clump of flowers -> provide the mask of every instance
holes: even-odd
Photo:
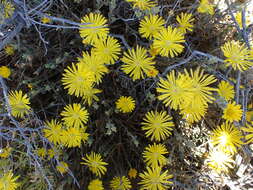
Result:
[[[154,63],[153,58],[148,56],[148,53],[146,49],[140,46],[137,46],[136,49],[131,49],[126,52],[125,51],[122,59],[121,59],[124,63],[121,67],[124,73],[128,74],[133,80],[141,79],[145,78],[145,74],[147,75],[150,70],[153,69],[154,69],[155,61]]]
[[[127,97],[125,96],[121,96],[116,102],[116,108],[122,112],[123,113],[128,113],[133,111],[135,107],[135,101],[131,96]]]
[[[170,26],[166,27],[168,28],[162,28],[159,33],[155,34],[154,37],[153,45],[157,50],[161,56],[165,56],[173,58],[183,52],[184,48],[185,47],[181,44],[184,42],[185,42],[184,35],[177,28],[173,28]]]
[[[235,90],[234,92],[234,87],[229,83],[225,81],[221,81],[218,86],[218,90],[217,90],[219,95],[225,99],[227,101],[228,101],[234,98]]]
[[[247,69],[253,65],[253,62],[251,61],[252,57],[251,58],[250,52],[243,43],[239,43],[238,41],[229,41],[231,42],[226,42],[221,48],[222,52],[223,50],[224,55],[226,58],[225,62],[227,63],[226,66],[232,66],[233,69],[243,71],[247,70]]]
[[[89,167],[89,170],[97,176],[100,177],[106,173],[107,169],[105,166],[109,164],[105,162],[104,162],[100,154],[94,153],[96,152],[91,152],[91,154],[86,154],[86,157],[83,157],[84,162],[81,162],[81,164],[83,164]]]
[[[0,77],[5,78],[9,78],[10,74],[11,76],[11,71],[8,67],[4,66],[1,66],[0,69]]]
[[[101,40],[105,40],[107,38],[109,31],[107,20],[104,16],[98,13],[89,13],[89,14],[85,16],[81,19],[81,23],[84,25],[80,25],[80,27],[79,31],[80,35],[83,39],[83,42],[89,44],[93,44]],[[90,24],[87,24],[88,23]]]
[[[145,171],[139,175],[141,179],[141,182],[138,183],[141,185],[141,190],[155,190],[153,189],[160,190],[164,190],[168,189],[171,184],[173,184],[173,182],[169,181],[173,176],[168,174],[168,170],[167,170],[164,172],[163,173],[161,167],[157,167],[153,168],[147,167],[146,170],[148,171]]]
[[[150,14],[152,15],[145,16],[140,22],[139,32],[143,38],[152,39],[155,35],[159,33],[160,30],[164,27],[165,21],[163,18],[158,15],[154,15]]]
[[[174,125],[172,121],[171,123],[172,118],[168,115],[166,111],[156,112],[158,111],[149,111],[145,116],[144,121],[140,124],[142,124],[142,130],[143,130],[147,131],[145,133],[146,136],[151,138],[152,141],[158,141],[164,140],[169,136],[171,135],[172,128]]]
[[[14,117],[23,118],[26,113],[27,115],[31,107],[28,105],[30,105],[30,101],[27,95],[25,94],[20,90],[19,91],[15,90],[9,92],[9,103],[11,108],[11,112]]]
[[[228,123],[224,123],[216,129],[214,129],[212,134],[211,137],[211,143],[215,146],[220,150],[225,151],[223,152],[233,153],[237,152],[237,148],[239,148],[241,147],[243,143],[241,139],[243,137],[241,133],[233,124]]]
[[[112,190],[128,190],[132,188],[130,187],[132,187],[130,182],[129,179],[125,176],[118,177],[120,176],[116,177],[115,177],[111,180],[110,184],[110,188],[111,186]]]
[[[222,118],[226,119],[228,122],[239,121],[241,120],[242,114],[243,112],[241,108],[241,105],[237,105],[235,102],[231,102],[229,103],[228,103],[225,109],[224,109]]]

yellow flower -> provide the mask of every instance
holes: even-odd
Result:
[[[246,133],[248,133],[245,135],[245,139],[248,141],[245,143],[249,144],[247,143],[252,143],[253,141],[253,122],[251,121],[250,123],[246,123],[246,127],[240,128]]]
[[[201,1],[197,10],[199,13],[206,13],[212,15],[214,15],[214,5],[209,1],[211,0],[201,0]]]
[[[145,78],[144,73],[146,74],[152,69],[154,69],[154,66],[152,66],[156,63],[154,62],[152,57],[148,57],[147,51],[145,48],[138,46],[137,45],[136,49],[129,49],[128,52],[124,52],[123,58],[121,59],[124,64],[122,65],[122,69],[124,73],[128,74],[133,80],[141,79]]]
[[[14,13],[15,9],[14,5],[10,2],[6,0],[2,0],[1,3],[3,4],[4,10],[3,14],[5,19],[7,19],[11,17],[12,17],[13,13]]]
[[[106,66],[103,62],[103,61],[100,56],[98,56],[92,53],[90,56],[89,53],[83,52],[83,54],[82,58],[78,58],[79,62],[79,65],[84,69],[82,70],[87,70],[92,73],[93,73],[94,77],[94,82],[98,83],[102,82],[102,78],[104,74],[108,72],[108,70]]]
[[[153,43],[152,45],[151,43],[149,50],[149,54],[153,57],[157,56],[159,53],[159,51],[155,48],[154,47]]]
[[[187,122],[192,123],[197,122],[206,114],[208,106],[206,105],[208,104],[203,104],[201,103],[197,104],[196,101],[193,100],[190,104],[186,104],[181,106],[181,112],[180,112],[183,116],[184,120],[185,118]]]
[[[153,41],[154,48],[156,48],[161,56],[169,56],[173,58],[174,57],[183,52],[184,47],[181,43],[185,42],[183,34],[176,28],[173,29],[171,26],[166,27],[168,28],[162,28],[159,33],[154,35],[154,43]]]
[[[158,75],[159,71],[158,70],[154,68],[154,69],[149,70],[147,74],[148,77],[156,77]]]
[[[237,22],[238,23],[240,28],[242,29],[243,28],[242,23],[242,12],[237,12],[235,16],[235,18]],[[251,17],[247,16],[246,15],[245,22],[246,28],[250,23],[250,18]]]
[[[62,130],[60,135],[61,141],[63,145],[69,148],[77,147],[81,147],[81,143],[84,142],[86,142],[88,139],[89,134],[87,133],[85,133],[86,128],[72,127],[68,127],[67,129],[63,130]]]
[[[76,97],[81,97],[85,92],[86,89],[91,87],[94,81],[94,73],[87,68],[80,65],[80,63],[78,64],[72,64],[72,68],[70,67],[66,67],[68,68],[64,70],[65,72],[63,75],[62,79],[62,83],[63,83],[65,89],[68,89],[68,94],[78,96]]]
[[[46,16],[48,15],[45,16],[41,18],[41,22],[44,24],[47,24],[51,22],[51,19],[48,17]],[[51,15],[49,14],[48,14],[49,17]]]
[[[4,78],[8,78],[10,76],[11,72],[11,71],[8,67],[4,66],[1,66],[0,69],[0,77]]]
[[[116,108],[122,112],[125,113],[132,112],[134,110],[135,106],[135,101],[131,96],[127,97],[125,96],[121,96],[116,102]]]
[[[113,190],[130,190],[132,186],[131,185],[130,181],[129,180],[126,176],[121,176],[123,177],[115,177],[111,180],[110,185],[110,186],[112,189]]]
[[[10,171],[8,172],[3,174],[1,178],[0,176],[0,189],[3,190],[16,190],[18,187],[19,185],[20,184],[15,181],[18,179],[18,175],[17,177],[13,177],[13,173]]]
[[[81,162],[81,164],[83,164],[89,167],[89,170],[94,174],[99,177],[100,177],[106,173],[107,169],[105,166],[109,164],[105,162],[104,162],[100,154],[94,153],[96,152],[91,152],[91,154],[90,155],[86,154],[86,158],[83,157],[84,162]]]
[[[9,103],[11,108],[11,112],[14,117],[23,118],[26,113],[27,115],[30,109],[30,105],[29,107],[30,101],[26,94],[23,95],[22,91],[20,90],[21,91],[14,90],[9,92]]]
[[[66,173],[68,170],[68,164],[65,162],[62,161],[60,162],[59,163],[56,167],[57,171],[58,171],[62,174]]]
[[[209,155],[205,162],[206,162],[209,167],[218,173],[222,173],[223,172],[227,173],[229,169],[229,168],[233,168],[234,160],[232,159],[232,155],[228,153],[215,149],[217,150],[212,150],[209,154]]]
[[[88,121],[89,114],[87,110],[79,104],[77,103],[73,103],[75,104],[70,104],[64,107],[64,111],[61,112],[61,116],[63,116],[63,118],[62,119],[67,127],[84,127],[84,123],[85,125]]]
[[[103,63],[104,62],[106,64],[113,64],[118,60],[121,50],[121,49],[120,45],[118,41],[112,37],[108,36],[106,40],[99,40],[94,44],[94,48],[92,50],[92,54],[93,52],[94,56],[100,57]]]
[[[150,146],[146,147],[144,153],[143,151],[143,156],[144,160],[147,165],[148,166],[153,168],[160,167],[158,166],[162,167],[167,164],[167,160],[164,154],[168,154],[168,152],[164,144],[158,144],[154,143],[154,145],[148,145]]]
[[[46,127],[47,128],[43,129],[44,135],[49,141],[55,144],[60,144],[61,142],[61,134],[63,129],[62,128],[62,124],[54,119],[53,119],[49,122],[50,121],[46,121],[46,124],[45,122]]]
[[[88,190],[104,190],[104,188],[101,180],[97,179],[96,179],[94,180],[93,180],[89,183],[88,188]]]
[[[190,31],[193,31],[193,26],[192,22],[194,21],[194,18],[192,18],[193,15],[189,13],[182,13],[176,17],[176,19],[179,25],[178,29],[180,29],[178,30],[185,34],[188,31],[186,30]]]
[[[170,121],[172,118],[168,115],[166,111],[156,112],[158,111],[151,111],[146,114],[145,115],[144,122],[140,123],[142,124],[142,130],[143,130],[147,131],[145,133],[147,137],[150,137],[152,141],[159,141],[164,140],[169,136],[171,135],[171,131],[173,126],[174,126],[173,122]]]
[[[82,98],[84,101],[84,103],[88,103],[89,107],[92,104],[93,100],[97,101],[100,99],[95,95],[102,92],[103,91],[95,88],[93,88],[93,86],[90,87],[88,87],[84,89],[83,93]]]
[[[232,103],[228,103],[226,108],[224,109],[222,118],[226,119],[228,122],[239,121],[241,120],[242,114],[243,112],[241,108],[241,105],[236,105],[236,103],[234,102],[230,102]]]
[[[226,42],[221,48],[222,52],[223,50],[224,55],[226,58],[225,62],[227,63],[226,66],[232,66],[233,69],[242,71],[246,70],[253,65],[253,62],[251,62],[252,57],[250,55],[250,51],[246,48],[244,44],[241,44],[237,41],[228,41],[230,42]]]
[[[234,88],[230,83],[225,81],[221,81],[218,86],[218,94],[222,97],[227,101],[228,101],[234,98],[235,92],[234,93]]]
[[[48,149],[48,155],[49,159],[51,159],[57,155],[58,154],[60,153],[56,150],[54,149]]]
[[[12,149],[11,147],[7,147],[3,149],[0,149],[0,158],[8,158],[10,156]]]
[[[38,156],[43,157],[41,158],[45,158],[47,154],[47,150],[44,148],[39,148],[37,151]]]
[[[154,15],[150,14],[152,15],[146,16],[142,19],[140,23],[139,32],[143,38],[152,39],[154,35],[158,34],[159,32],[163,27],[165,23],[165,20],[161,17],[158,15]]]
[[[174,183],[168,180],[174,176],[168,174],[168,170],[167,170],[164,172],[160,171],[162,170],[161,167],[151,168],[147,167],[146,170],[148,171],[145,171],[138,176],[143,179],[139,183],[141,186],[140,190],[166,190],[168,189],[170,184],[172,184]]]
[[[180,74],[178,77],[176,77],[174,69],[170,74],[167,75],[167,79],[166,80],[161,78],[158,84],[157,92],[162,93],[158,97],[159,100],[162,100],[165,105],[165,106],[169,106],[174,109],[177,109],[184,104],[188,105],[191,101],[192,94],[189,90],[192,86],[192,80],[188,77],[185,75]]]
[[[10,56],[13,55],[14,55],[15,51],[13,46],[11,45],[7,45],[4,49],[6,54]]]
[[[226,123],[225,123],[218,127],[218,128],[213,130],[211,137],[211,143],[218,148],[224,152],[233,153],[237,152],[237,148],[240,148],[243,143],[241,140],[243,136],[242,135],[240,131],[232,124]]]
[[[131,168],[128,173],[129,178],[131,179],[132,178],[136,178],[137,174],[137,170],[135,168]]]
[[[125,1],[133,3],[133,8],[137,8],[141,10],[147,10],[151,9],[151,8],[156,6],[156,2],[154,2],[151,0],[127,0]]]
[[[107,38],[109,31],[107,20],[104,16],[98,13],[89,13],[89,14],[85,16],[81,19],[81,23],[85,24],[87,25],[80,25],[81,28],[79,30],[80,36],[84,39],[83,41],[84,43],[93,44],[98,41],[100,40],[104,40]],[[90,23],[91,24],[86,24],[86,23]]]

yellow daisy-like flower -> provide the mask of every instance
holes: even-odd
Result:
[[[46,148],[39,148],[37,151],[38,156],[42,157],[40,158],[45,158],[47,156],[47,152]]]
[[[246,133],[248,133],[245,135],[245,139],[248,141],[245,143],[249,144],[247,143],[252,143],[253,141],[253,122],[249,122],[251,123],[246,123],[246,127],[240,128]],[[1,153],[0,155],[1,157]]]
[[[156,48],[161,56],[168,56],[172,58],[183,52],[184,47],[181,43],[185,42],[184,35],[178,30],[180,29],[174,28],[174,29],[170,26],[166,27],[168,28],[162,28],[159,33],[155,34],[154,36],[154,40],[153,44],[154,48]]]
[[[129,178],[131,179],[132,178],[136,178],[137,174],[137,170],[135,168],[131,168],[128,173]]]
[[[3,174],[0,178],[0,189],[3,190],[16,190],[18,188],[19,184],[19,183],[16,182],[19,177],[17,176],[18,177],[14,177],[12,172],[10,171],[8,172]]]
[[[127,0],[125,1],[133,3],[133,8],[137,8],[141,10],[147,10],[151,9],[151,8],[156,6],[157,3],[151,0]]]
[[[241,120],[242,114],[243,112],[241,108],[241,105],[236,105],[236,103],[235,102],[232,102],[228,103],[225,109],[224,109],[222,118],[226,119],[228,122],[239,121]]]
[[[193,26],[192,22],[194,21],[193,15],[189,13],[182,13],[176,17],[176,19],[179,25],[178,27],[179,31],[180,31],[185,34],[188,31],[193,31]]]
[[[8,158],[10,156],[12,149],[11,147],[7,147],[3,149],[0,149],[0,158]]]
[[[65,162],[62,161],[60,162],[59,163],[56,167],[57,171],[59,171],[62,175],[68,171],[68,164]]]
[[[122,59],[121,59],[124,63],[121,68],[122,68],[123,72],[129,75],[134,81],[138,79],[142,79],[145,78],[144,73],[147,74],[150,70],[154,69],[155,62],[154,62],[152,57],[149,57],[146,49],[142,47],[138,46],[137,45],[136,49],[129,49],[126,53],[125,51]]]
[[[157,92],[162,93],[158,97],[159,100],[162,100],[165,105],[166,106],[170,106],[174,109],[178,109],[181,105],[186,104],[188,105],[191,101],[192,94],[189,90],[192,86],[192,80],[188,77],[185,75],[180,74],[177,78],[174,70],[169,74],[168,73],[167,78],[166,80],[161,78],[158,84]]]
[[[160,167],[158,166],[162,167],[167,164],[167,160],[165,156],[164,155],[169,153],[166,148],[165,145],[161,144],[158,144],[154,143],[154,145],[148,145],[150,146],[146,147],[144,153],[143,151],[143,156],[144,160],[147,165],[148,166],[153,168]]]
[[[243,143],[241,140],[243,136],[242,135],[240,131],[232,124],[226,123],[225,123],[218,127],[218,128],[213,130],[213,132],[211,136],[211,143],[215,146],[221,150],[226,152],[233,153],[237,152],[237,148],[240,148]]]
[[[96,56],[100,57],[103,63],[104,62],[106,64],[114,64],[118,59],[121,52],[121,47],[118,41],[112,37],[108,36],[106,40],[99,40],[94,44],[94,48],[92,49],[92,53]]]
[[[85,133],[86,128],[72,127],[68,127],[67,129],[63,130],[62,130],[60,135],[61,141],[63,145],[69,148],[78,147],[80,148],[82,142],[86,142],[88,139],[89,134],[87,133]]]
[[[1,66],[0,69],[0,77],[4,78],[8,78],[11,74],[11,70],[7,67],[5,66]]]
[[[160,171],[162,170],[161,167],[150,168],[148,167],[145,169],[148,171],[145,171],[138,176],[143,179],[139,183],[141,186],[140,190],[166,190],[168,189],[170,184],[172,184],[174,183],[168,180],[174,176],[168,174],[168,170],[167,170],[164,172]]]
[[[227,153],[223,151],[217,149],[210,152],[208,157],[205,161],[206,163],[210,168],[218,173],[222,173],[223,172],[227,173],[230,168],[233,168],[234,162],[234,161],[231,154]]]
[[[15,9],[14,5],[10,2],[6,0],[0,2],[3,4],[4,10],[3,14],[5,19],[7,19],[11,17],[12,17],[13,13],[14,13]]]
[[[87,70],[94,74],[94,83],[95,81],[98,85],[101,81],[102,82],[102,76],[108,72],[108,70],[106,66],[103,62],[103,61],[100,56],[98,56],[92,53],[91,55],[87,52],[83,52],[83,54],[82,58],[78,58],[80,67],[83,67],[84,70]]]
[[[79,104],[78,103],[74,103],[74,104],[71,105],[71,104],[64,107],[64,111],[61,112],[61,116],[63,116],[63,118],[62,119],[67,127],[84,127],[84,123],[85,124],[88,122],[89,114],[87,110]]]
[[[234,98],[235,93],[234,88],[230,83],[225,81],[221,81],[218,86],[218,94],[222,97],[227,101],[228,101]]]
[[[72,64],[72,67],[66,67],[68,68],[64,70],[65,72],[63,75],[62,80],[63,86],[64,84],[64,89],[68,89],[68,94],[78,96],[76,97],[81,97],[85,92],[86,89],[92,86],[95,79],[94,78],[94,73],[87,68],[80,65],[82,64],[79,63],[77,64]]]
[[[13,116],[20,118],[23,118],[26,113],[27,115],[30,109],[30,101],[27,95],[22,93],[21,89],[20,91],[14,90],[9,92],[9,103],[11,108],[11,112]]]
[[[192,123],[200,121],[202,117],[206,114],[208,106],[206,105],[208,104],[201,104],[203,103],[198,104],[193,100],[190,104],[186,104],[181,106],[181,112],[180,112],[183,116],[183,120],[184,118],[187,122]]]
[[[104,188],[101,180],[97,179],[96,179],[94,180],[93,180],[89,183],[88,188],[88,190],[104,190]]]
[[[221,48],[222,52],[223,50],[224,55],[226,58],[225,62],[227,63],[226,66],[232,66],[233,69],[242,71],[246,70],[253,65],[253,62],[251,62],[252,57],[250,55],[250,51],[246,48],[244,44],[241,44],[237,41],[228,41],[230,42],[226,42]]]
[[[147,74],[148,77],[156,77],[158,75],[159,71],[158,70],[154,68],[154,69],[149,70]]]
[[[132,112],[134,110],[135,106],[135,101],[131,96],[127,97],[125,96],[121,96],[116,102],[116,108],[122,112],[125,113]]]
[[[237,22],[238,23],[240,28],[242,29],[243,28],[242,23],[242,12],[237,12],[235,16],[235,18]],[[250,18],[251,17],[247,16],[246,15],[245,22],[246,28],[250,23]]]
[[[150,16],[145,16],[141,21],[140,23],[139,32],[143,38],[152,39],[154,35],[158,34],[159,32],[163,27],[165,23],[165,20],[161,17],[158,15],[148,15]]]
[[[115,177],[111,180],[110,185],[110,186],[112,189],[113,190],[130,190],[132,186],[131,185],[130,181],[129,180],[126,176],[121,176],[123,177]]]
[[[214,5],[209,1],[211,0],[201,0],[201,1],[198,7],[197,11],[200,13],[206,13],[212,15],[214,15]]]
[[[53,119],[49,122],[48,120],[45,124],[46,128],[44,130],[43,128],[44,135],[49,141],[55,144],[60,144],[61,142],[61,134],[63,129],[62,128],[62,124],[54,119]]]
[[[151,111],[146,114],[145,115],[144,122],[140,123],[142,124],[142,130],[145,130],[146,137],[150,137],[152,141],[159,141],[164,140],[169,136],[171,135],[172,128],[174,125],[172,121],[171,123],[172,118],[168,115],[166,111],[156,112],[158,111]]]
[[[6,54],[10,56],[13,55],[14,55],[15,51],[14,47],[12,46],[14,45],[7,45],[4,49]]]
[[[81,162],[81,164],[83,164],[89,167],[89,170],[94,174],[99,177],[100,177],[106,173],[107,169],[105,166],[109,164],[105,162],[104,162],[100,154],[94,153],[96,152],[91,152],[91,154],[90,155],[86,154],[86,157],[83,157],[84,162]]]
[[[41,22],[44,24],[47,24],[51,22],[51,19],[48,17],[45,16],[41,18]],[[50,16],[50,14],[47,15]]]
[[[79,30],[80,36],[84,39],[83,41],[84,43],[93,44],[96,42],[98,42],[100,40],[104,40],[107,38],[109,31],[107,20],[104,16],[98,13],[89,13],[89,14],[85,16],[81,19],[81,23],[90,23],[84,26],[82,25],[79,26],[81,27]]]
[[[93,100],[98,101],[99,99],[96,94],[101,93],[102,91],[102,90],[95,88],[94,89],[92,85],[91,87],[85,88],[84,92],[83,93],[82,98],[84,101],[84,103],[86,103],[90,106],[92,104]]]

